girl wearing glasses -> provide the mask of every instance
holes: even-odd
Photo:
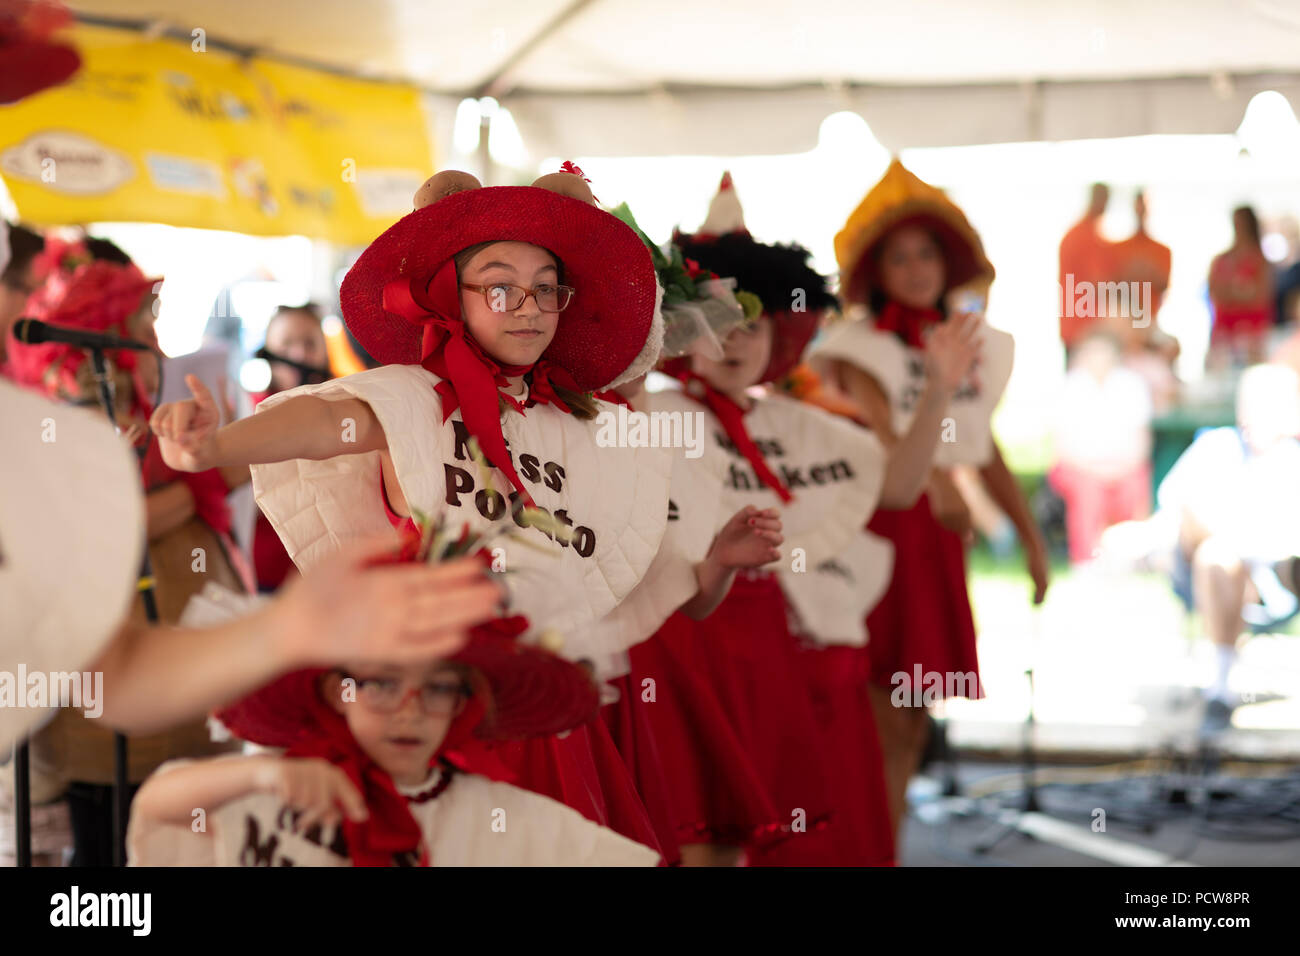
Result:
[[[581,669],[538,648],[519,649],[509,635],[479,627],[464,650],[449,660],[435,663],[304,670],[290,674],[220,713],[220,719],[240,737],[285,752],[167,764],[151,777],[134,800],[128,838],[131,865],[306,866],[650,866],[658,853],[590,821],[557,801],[465,770],[465,756],[479,740],[562,731],[587,718],[596,701],[594,689]],[[194,827],[194,808],[204,808],[204,827]]]
[[[529,617],[526,641],[572,634],[608,613],[636,586],[650,564],[666,526],[672,449],[599,447],[594,419],[601,406],[590,393],[640,376],[654,363],[662,341],[661,294],[649,254],[633,230],[596,206],[582,177],[567,171],[543,177],[530,187],[482,187],[468,174],[444,170],[417,191],[414,211],[372,242],[341,285],[342,315],[362,347],[383,367],[271,396],[249,418],[218,429],[214,403],[197,379],[189,382],[195,398],[160,408],[151,421],[168,463],[189,471],[227,462],[252,464],[257,501],[297,565],[305,570],[344,542],[380,530],[418,510],[481,533],[512,526],[514,534],[493,539],[492,570],[504,573],[510,610]],[[648,820],[604,727],[595,721],[588,730],[530,747],[519,765],[541,790],[574,800],[586,814],[654,843]],[[546,531],[526,526],[526,505],[549,513],[552,524]],[[593,797],[592,777],[602,780]]]

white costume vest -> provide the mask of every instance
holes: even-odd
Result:
[[[769,467],[794,495],[792,502],[783,503],[773,490],[761,483],[747,459],[734,448],[714,415],[679,391],[665,392],[660,401],[705,411],[711,437],[726,457],[720,524],[745,505],[779,509],[784,540],[780,560],[767,567],[777,573],[783,592],[801,621],[806,636],[827,644],[863,644],[866,639],[864,617],[887,587],[892,571],[892,548],[862,530],[878,503],[887,460],[884,448],[871,432],[808,404],[779,395],[763,396],[745,416],[745,426]],[[851,568],[852,581],[847,585],[833,574],[835,568]]]
[[[935,467],[948,468],[958,465],[985,466],[994,454],[991,418],[1009,380],[1014,358],[1014,339],[1009,334],[985,325],[981,331],[983,343],[979,360],[965,383],[960,387],[945,412],[943,430],[934,460]],[[809,354],[814,359],[832,358],[846,361],[874,377],[884,392],[891,407],[891,424],[896,435],[905,435],[915,416],[915,408],[927,384],[923,351],[904,344],[894,333],[877,330],[869,320],[840,322],[830,328]]]
[[[426,802],[409,804],[413,815],[420,824],[432,866],[655,866],[659,860],[658,852],[588,820],[578,812],[554,800],[511,785],[472,774],[458,773],[440,795]],[[207,816],[204,833],[194,833],[188,825],[160,824],[132,814],[127,834],[128,862],[134,866],[351,866],[337,826],[296,831],[293,827],[294,813],[271,794],[254,793],[229,802]],[[191,761],[173,761],[158,768],[159,775]],[[422,788],[398,787],[409,797]],[[249,759],[239,756],[215,760]]]
[[[682,436],[684,441],[694,441],[699,457],[690,458],[687,447],[670,448],[672,468],[667,527],[651,566],[637,587],[607,616],[569,641],[576,653],[593,661],[602,680],[628,673],[626,650],[650,637],[684,603],[693,598],[698,586],[694,567],[706,557],[716,532],[735,512],[723,512],[722,489],[729,458],[715,441],[705,408],[682,398],[679,392],[645,392],[639,411],[645,414],[650,434]],[[601,658],[600,649],[611,651]]]
[[[512,611],[528,615],[534,635],[548,628],[567,636],[608,613],[641,581],[657,551],[666,526],[672,449],[598,447],[595,425],[541,404],[521,415],[510,409],[503,413],[502,430],[519,475],[537,504],[574,530],[571,542],[561,543],[536,529],[518,529],[491,542],[502,548]],[[419,366],[392,365],[268,397],[259,410],[304,393],[328,399],[358,398],[368,403],[384,429],[398,482],[410,507],[432,514],[444,511],[478,531],[510,520],[507,495],[514,490],[499,470],[490,470],[491,488],[487,488],[467,448],[468,434],[458,410],[444,423],[441,401],[434,389],[440,379]],[[384,508],[379,454],[375,452],[316,461],[294,460],[251,468],[257,500],[299,568],[305,570],[345,542],[390,528]]]

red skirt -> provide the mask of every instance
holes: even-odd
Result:
[[[698,623],[677,612],[651,638],[629,649],[631,671],[627,682],[631,689],[609,717],[617,744],[643,793],[650,793],[660,784],[667,815],[678,844],[757,845],[778,837],[782,821],[708,678],[699,650]]]
[[[776,577],[770,574],[740,574],[719,608],[698,626],[698,646],[705,673],[774,806],[781,825],[780,834],[810,842],[823,839],[833,806],[820,730],[801,671],[798,644],[788,624],[786,600]]]
[[[959,536],[943,527],[932,514],[927,496],[923,495],[913,508],[903,511],[876,510],[868,525],[868,531],[889,539],[895,547],[893,578],[884,597],[867,615],[871,684],[908,690],[907,699],[919,703],[950,696],[984,697],[978,676],[975,628],[967,590],[964,547]]]
[[[509,773],[515,785],[551,798],[576,810],[591,821],[612,829],[630,839],[656,850],[667,861],[676,857],[675,846],[670,857],[661,846],[650,818],[637,792],[633,781],[603,722],[597,718],[563,735],[508,742],[493,746],[492,752]]]
[[[666,860],[671,866],[680,863],[678,836],[667,790],[665,766],[661,760],[654,730],[643,707],[637,707],[632,698],[642,692],[641,684],[634,685],[629,674],[609,682],[620,692],[618,700],[601,708],[600,712],[613,743],[626,766],[653,826]]]
[[[762,865],[807,866],[894,866],[895,850],[890,824],[882,754],[873,713],[867,693],[869,666],[865,648],[803,646],[799,658],[826,749],[835,763],[831,780],[834,814],[827,830],[829,841],[788,840],[756,856],[753,862]]]

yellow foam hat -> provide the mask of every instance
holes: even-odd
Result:
[[[834,245],[839,268],[842,297],[848,302],[865,303],[875,282],[872,251],[892,229],[905,224],[919,224],[932,231],[943,247],[947,268],[945,291],[977,282],[984,287],[994,279],[995,271],[985,254],[978,234],[961,210],[939,189],[925,182],[909,171],[895,158],[880,181],[872,188],[850,216],[835,238]]]

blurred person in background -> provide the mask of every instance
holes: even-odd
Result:
[[[1134,211],[1137,225],[1133,235],[1114,246],[1115,280],[1126,285],[1130,292],[1128,313],[1112,317],[1109,327],[1119,336],[1125,365],[1146,379],[1158,412],[1168,408],[1176,398],[1178,383],[1173,371],[1173,364],[1182,350],[1178,340],[1162,331],[1158,323],[1160,310],[1170,282],[1172,254],[1170,249],[1150,236],[1146,230],[1147,204],[1145,193],[1139,189],[1134,198]],[[1132,290],[1138,290],[1137,304],[1133,300]]]
[[[6,254],[6,263],[0,271],[0,377],[13,380],[15,376],[10,353],[11,330],[15,322],[24,316],[27,301],[41,286],[33,265],[45,247],[45,240],[40,234],[20,225],[10,225],[0,221],[0,246]]]
[[[1107,332],[1096,329],[1079,344],[1066,379],[1053,434],[1057,460],[1048,479],[1065,501],[1070,560],[1077,564],[1090,562],[1106,528],[1121,521],[1143,519],[1150,513],[1151,461],[1153,405],[1147,385],[1140,375],[1124,366],[1119,341]]]
[[[1104,552],[1152,564],[1171,552],[1174,590],[1188,608],[1197,611],[1203,629],[1215,647],[1215,673],[1204,692],[1206,706],[1205,727],[1210,730],[1225,728],[1240,698],[1229,688],[1229,675],[1237,657],[1237,644],[1245,624],[1260,631],[1280,625],[1300,611],[1296,590],[1296,557],[1300,552],[1300,509],[1295,502],[1300,480],[1300,375],[1283,365],[1261,365],[1246,369],[1237,388],[1237,426],[1204,430],[1178,460],[1157,490],[1158,511],[1149,521],[1113,527],[1103,539]]]
[[[1094,183],[1091,188],[1088,207],[1083,218],[1068,230],[1059,246],[1059,287],[1061,298],[1059,304],[1060,337],[1065,347],[1068,360],[1074,349],[1097,319],[1097,315],[1077,315],[1069,296],[1069,290],[1080,287],[1084,283],[1096,283],[1114,280],[1114,244],[1103,238],[1100,232],[1100,225],[1110,199],[1110,190],[1104,183]]]
[[[271,379],[268,389],[254,398],[258,401],[264,397],[306,384],[317,384],[331,378],[326,337],[322,328],[322,319],[319,307],[309,302],[299,306],[280,306],[268,322],[264,349],[267,353],[271,371]],[[277,361],[277,357],[288,361]]]
[[[255,406],[271,395],[307,384],[318,384],[331,377],[326,337],[322,329],[320,309],[310,302],[300,306],[281,306],[268,322],[265,346],[261,353],[269,361],[271,376],[267,389],[251,396]],[[259,511],[256,518],[253,552],[258,590],[265,593],[275,591],[289,578],[298,574],[280,538],[264,514]],[[297,364],[277,361],[277,357]]]
[[[233,590],[251,590],[252,579],[230,537],[230,513],[225,498],[230,488],[248,480],[248,469],[211,470],[196,474],[181,474],[165,466],[146,426],[160,384],[161,362],[156,351],[110,351],[116,422],[133,444],[145,443],[140,465],[146,497],[145,524],[160,622],[175,624],[189,598],[211,580]],[[113,740],[111,732],[75,709],[64,708],[32,741],[32,774],[46,798],[66,790],[74,838],[74,865],[107,865],[111,863]],[[158,349],[153,326],[157,283],[132,264],[121,264],[121,251],[104,245],[99,251],[110,258],[83,260],[78,253],[61,258],[32,302],[35,317],[52,324],[118,335]],[[85,350],[58,344],[27,345],[15,343],[13,360],[20,381],[64,402],[98,408],[98,391]],[[198,720],[161,734],[130,738],[129,779],[136,785],[166,759],[213,754],[230,748],[211,741],[204,721]],[[146,620],[142,599],[134,607],[133,620]],[[68,275],[64,266],[79,262]]]
[[[1151,292],[1149,317],[1154,321],[1158,315],[1171,276],[1171,250],[1148,234],[1146,228],[1147,204],[1144,191],[1139,190],[1134,197],[1134,211],[1137,225],[1133,235],[1114,246],[1113,251],[1116,281],[1148,283]]]
[[[1276,318],[1281,339],[1270,357],[1271,362],[1287,365],[1300,373],[1300,227],[1295,218],[1289,216],[1284,218],[1281,230],[1288,243],[1289,255],[1279,268],[1276,277]]]
[[[1252,364],[1263,360],[1268,336],[1275,321],[1275,282],[1272,267],[1262,249],[1259,221],[1251,206],[1242,206],[1233,210],[1234,241],[1230,248],[1213,259],[1208,279],[1213,315],[1210,352],[1207,356],[1207,366],[1213,368],[1234,364]]]

